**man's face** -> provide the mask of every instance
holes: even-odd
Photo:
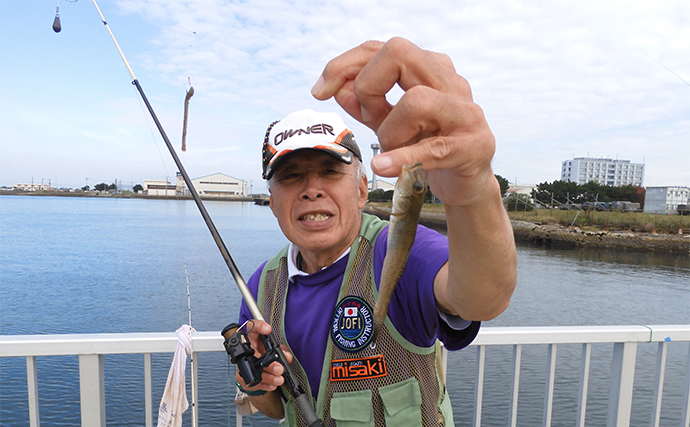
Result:
[[[272,178],[270,190],[271,194],[270,205],[284,234],[293,244],[297,245],[305,258],[310,251],[320,259],[334,257],[329,263],[333,261],[352,244],[358,233],[361,219],[361,210],[364,206],[368,197],[366,177],[360,177],[355,163],[349,165],[340,161],[328,154],[317,150],[306,149],[294,152],[281,161]]]

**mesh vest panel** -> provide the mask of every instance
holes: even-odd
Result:
[[[384,411],[378,388],[397,383],[412,377],[416,378],[419,384],[422,397],[422,414],[423,426],[445,426],[445,421],[440,409],[441,398],[445,392],[440,384],[436,361],[436,345],[429,349],[424,348],[414,351],[414,346],[404,340],[397,332],[388,329],[393,327],[387,318],[384,328],[379,332],[375,349],[368,347],[356,353],[345,352],[334,345],[330,337],[326,357],[331,360],[360,358],[384,354],[389,373],[385,377],[361,380],[328,382],[326,386],[322,383],[318,393],[323,395],[324,406],[321,411],[317,407],[317,411],[327,427],[335,427],[335,421],[330,416],[330,402],[334,393],[364,390],[372,390],[372,403],[376,426],[385,426]],[[285,344],[284,327],[284,305],[288,286],[287,275],[287,261],[282,257],[276,269],[265,271],[265,277],[260,294],[263,310],[281,344]],[[354,245],[352,249],[356,249],[355,258],[342,285],[339,299],[349,295],[357,295],[374,307],[376,288],[372,279],[373,271],[373,249],[369,241],[360,236],[359,243]],[[309,390],[303,369],[296,359],[291,365],[305,390]],[[304,420],[298,412],[297,417],[297,426],[305,426]],[[328,365],[324,365],[324,369],[328,369]]]
[[[278,269],[266,271],[265,283],[273,285],[263,287],[262,298],[262,313],[273,328],[272,333],[278,340],[279,344],[287,344],[284,331],[284,310],[288,280],[288,271],[286,258],[280,258]],[[308,391],[310,400],[313,405],[313,399],[309,392],[309,387],[306,380],[306,374],[297,360],[293,357],[293,361],[290,365],[303,389]],[[306,422],[299,411],[296,411],[297,422],[299,426],[305,426]]]

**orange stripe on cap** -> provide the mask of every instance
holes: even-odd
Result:
[[[287,149],[289,150],[284,150],[279,153],[278,154],[273,156],[269,162],[269,165],[273,164],[274,162],[283,156],[292,152],[294,150],[291,150]]]
[[[311,148],[325,150],[335,151],[343,154],[347,152],[349,150],[346,148],[341,146],[335,147],[331,146],[319,145],[315,145],[315,146]]]
[[[351,131],[350,130],[346,128],[338,135],[334,142],[335,143],[339,145],[340,145],[342,140],[347,134],[351,133]]]

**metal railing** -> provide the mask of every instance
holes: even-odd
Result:
[[[557,347],[561,344],[582,344],[576,427],[584,426],[587,404],[592,344],[610,343],[614,346],[611,367],[607,427],[629,427],[633,398],[633,386],[638,343],[657,343],[654,394],[650,426],[659,427],[668,347],[670,343],[690,342],[690,325],[635,325],[629,326],[520,327],[483,327],[472,345],[477,348],[476,376],[473,425],[477,427],[481,426],[486,349],[492,346],[512,346],[512,379],[509,403],[509,426],[516,426],[522,352],[523,346],[548,345],[547,379],[543,411],[543,426],[550,426],[553,408]],[[81,412],[82,426],[105,426],[105,389],[103,356],[109,354],[144,354],[144,375],[146,426],[153,426],[153,410],[151,354],[156,353],[173,353],[177,344],[177,335],[173,333],[128,333],[124,334],[81,334],[0,336],[0,357],[26,357],[28,401],[30,425],[38,427],[40,423],[36,357],[69,355],[78,356]],[[223,352],[222,338],[218,332],[195,332],[193,336],[194,360],[199,352]],[[690,427],[690,350],[688,350],[684,387],[681,427]],[[198,373],[193,364],[191,374],[195,380],[192,384],[198,384]],[[243,421],[238,417],[237,426]]]

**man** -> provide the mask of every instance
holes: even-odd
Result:
[[[263,351],[257,335],[275,332],[325,425],[452,425],[452,413],[436,362],[437,338],[451,350],[466,347],[476,335],[480,321],[492,319],[507,308],[516,282],[516,255],[511,226],[502,205],[499,186],[490,167],[495,141],[481,110],[472,100],[469,84],[456,73],[448,56],[422,50],[405,39],[395,38],[386,43],[368,42],[330,61],[311,92],[320,101],[334,97],[344,110],[377,133],[383,152],[372,160],[373,171],[380,176],[398,176],[403,165],[422,161],[431,190],[444,204],[448,227],[448,239],[420,226],[407,266],[394,293],[385,327],[374,344],[366,337],[386,246],[387,223],[361,213],[367,198],[367,180],[360,167],[361,156],[353,135],[336,115],[303,111],[292,114],[268,128],[264,145],[264,177],[270,181],[271,208],[291,245],[258,269],[248,283],[269,323],[255,321],[249,336],[258,355]],[[250,388],[237,375],[238,386],[247,391],[253,404],[264,413],[277,419],[285,417],[290,426],[299,424],[299,415],[289,401],[285,403],[277,389],[283,382],[281,365],[274,363],[264,370],[261,384]],[[397,83],[406,92],[396,106],[389,105],[384,95]],[[240,324],[252,317],[243,304]]]

